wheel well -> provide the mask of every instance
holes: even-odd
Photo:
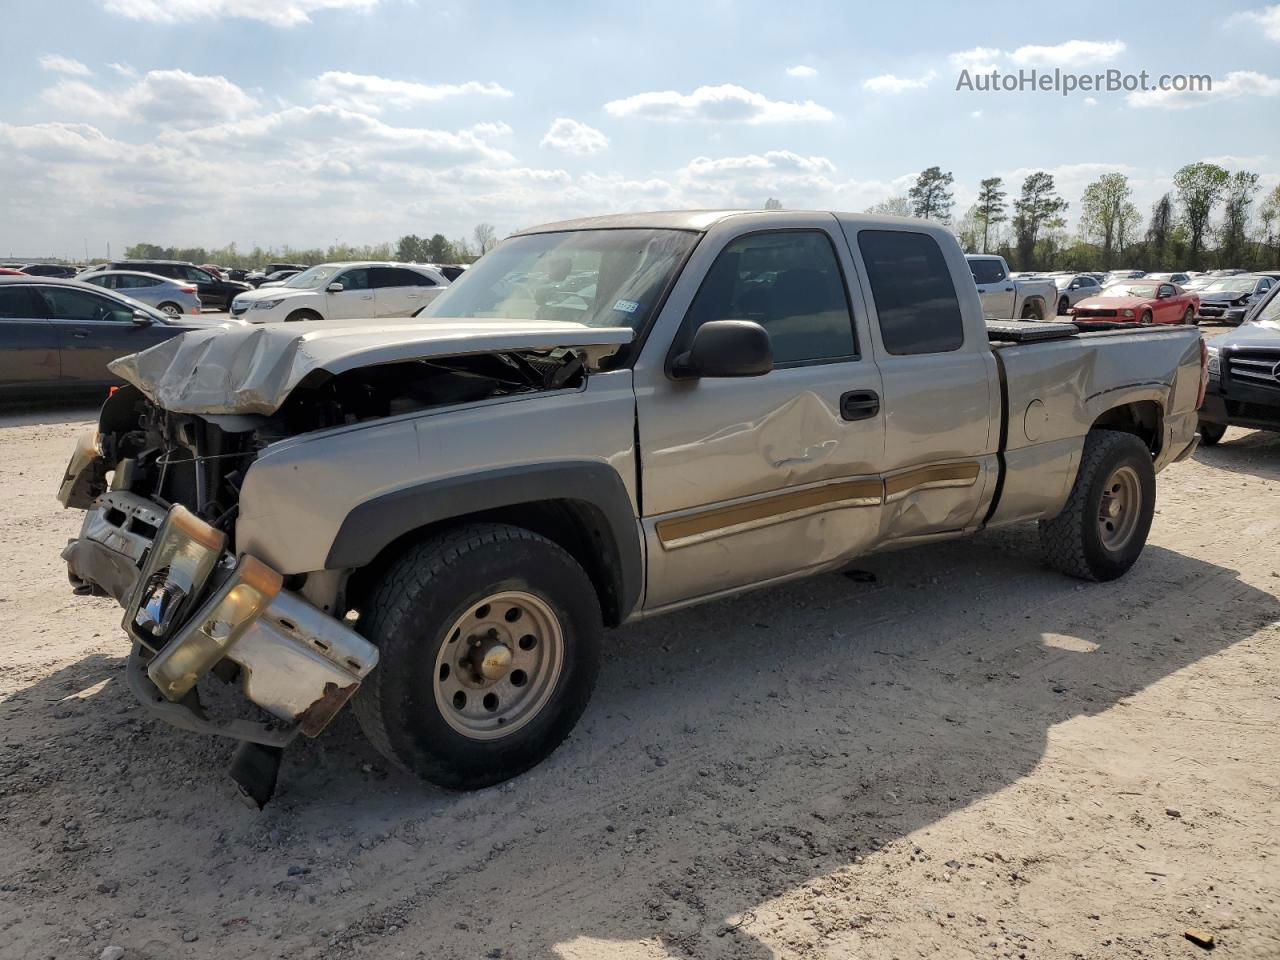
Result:
[[[1162,442],[1162,409],[1156,401],[1147,400],[1132,402],[1111,408],[1098,417],[1092,425],[1091,429],[1106,429],[1130,433],[1140,438],[1154,454],[1159,454]]]
[[[596,506],[583,501],[566,499],[523,503],[462,515],[426,525],[407,532],[390,543],[367,565],[352,572],[346,584],[345,603],[348,608],[359,609],[387,568],[411,546],[443,531],[476,522],[505,523],[532,531],[559,545],[581,565],[595,587],[606,626],[617,626],[628,612],[623,610],[623,574],[619,547],[604,515]]]

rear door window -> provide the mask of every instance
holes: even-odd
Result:
[[[23,285],[2,285],[0,289],[0,320],[11,319],[43,319],[46,315],[42,303],[34,296],[31,287]]]
[[[37,291],[53,319],[83,322],[131,322],[133,311],[123,304],[87,291],[68,287],[42,287]]]
[[[373,269],[376,286],[380,288],[395,287],[409,287],[436,286],[435,282],[429,277],[407,268],[380,267]]]
[[[975,259],[968,262],[976,283],[980,284],[995,283],[1005,279],[1005,271],[999,260],[990,259]]]
[[[867,272],[883,341],[887,352],[899,356],[953,351],[961,348],[964,338],[963,320],[955,288],[942,252],[933,238],[925,234],[905,231],[864,230],[858,233],[858,244]]]

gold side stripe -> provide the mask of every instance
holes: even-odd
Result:
[[[878,479],[862,479],[837,482],[818,487],[775,495],[737,505],[709,510],[702,513],[660,521],[655,528],[664,546],[670,548],[687,545],[735,532],[779,522],[797,516],[845,506],[877,506],[882,500],[882,482]]]
[[[926,466],[885,478],[885,500],[896,500],[918,489],[970,486],[974,484],[980,474],[980,465],[974,462]]]
[[[882,479],[841,480],[821,486],[763,497],[749,502],[660,521],[655,525],[659,540],[665,548],[673,549],[829,510],[851,507],[877,506],[884,502],[900,499],[917,490],[969,486],[977,481],[982,469],[976,462],[924,466]]]

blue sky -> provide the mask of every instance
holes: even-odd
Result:
[[[92,255],[130,243],[315,245],[378,242],[409,232],[464,236],[481,220],[505,232],[548,219],[624,210],[696,206],[760,206],[771,195],[788,205],[859,210],[899,192],[922,167],[936,164],[955,173],[958,216],[984,176],[1003,175],[1015,185],[1032,169],[1053,171],[1074,210],[1084,183],[1111,169],[1129,174],[1144,213],[1180,165],[1203,158],[1261,173],[1265,190],[1277,185],[1280,153],[1280,4],[1188,3],[933,3],[461,3],[400,0],[63,0],[9,5],[0,107],[0,255]],[[999,68],[1211,74],[1211,95],[1157,95],[956,92],[959,69],[965,63]]]

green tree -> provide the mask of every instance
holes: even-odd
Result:
[[[766,199],[763,209],[768,210],[781,210],[783,206],[780,200],[772,197]]]
[[[1006,193],[1002,190],[1003,180],[999,177],[992,177],[981,180],[977,202],[974,209],[975,224],[981,229],[981,253],[987,253],[993,227],[1007,220],[1007,214],[1005,202]]]
[[[473,235],[476,256],[483,256],[497,244],[497,233],[493,225],[488,223],[480,223],[474,228]]]
[[[954,179],[950,172],[943,173],[938,165],[922,170],[908,194],[914,216],[924,219],[934,219],[945,223],[950,221],[954,200],[951,189]]]
[[[1188,247],[1189,267],[1194,269],[1200,266],[1204,238],[1214,209],[1223,196],[1229,177],[1228,172],[1218,165],[1206,162],[1196,162],[1183,167],[1174,174],[1173,183],[1178,199],[1183,209],[1183,217],[1188,233]]]
[[[418,262],[428,259],[426,252],[426,242],[416,235],[411,234],[401,237],[397,244],[395,259],[404,262]]]
[[[1280,185],[1278,185],[1264,197],[1259,209],[1261,252],[1261,266],[1265,269],[1274,269],[1280,261],[1280,240],[1277,236],[1277,224],[1280,224]]]
[[[1119,173],[1107,173],[1085,187],[1081,202],[1080,228],[1085,239],[1098,243],[1101,248],[1102,267],[1109,270],[1113,264],[1113,253],[1125,246],[1137,217],[1137,211],[1129,199],[1132,194],[1126,175]]]
[[[1218,252],[1223,266],[1234,267],[1243,265],[1247,253],[1250,212],[1258,188],[1259,174],[1238,170],[1228,178],[1225,191],[1224,215]]]
[[[1035,268],[1037,242],[1042,234],[1062,227],[1064,223],[1063,215],[1069,204],[1057,194],[1052,174],[1042,171],[1037,171],[1027,176],[1023,182],[1019,198],[1014,201],[1014,213],[1013,223],[1020,269],[1026,270]]]

